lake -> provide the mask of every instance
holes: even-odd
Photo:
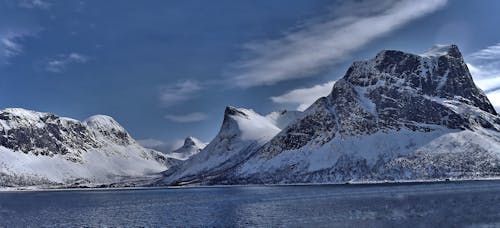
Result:
[[[460,182],[405,184],[336,185],[296,186],[256,186],[171,188],[103,190],[40,191],[28,192],[0,192],[0,227],[79,226],[141,226],[154,227],[177,226],[201,226],[230,227],[240,226],[265,227],[381,227],[393,226],[400,227],[500,226],[500,181],[470,181]]]

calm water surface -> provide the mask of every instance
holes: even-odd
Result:
[[[54,226],[63,227],[86,226],[140,226],[155,227],[178,226],[204,226],[227,227],[241,226],[264,227],[415,227],[500,227],[500,181],[481,181],[479,182],[467,182],[428,184],[380,185],[350,185],[247,187],[215,187],[168,189],[124,190],[93,190],[26,192],[8,192],[0,193],[0,227],[27,227]]]

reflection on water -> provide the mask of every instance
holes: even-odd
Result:
[[[25,226],[29,227],[50,226],[217,226],[234,226],[295,227],[314,226],[377,227],[396,226],[400,227],[459,226],[500,226],[500,182],[492,181],[426,184],[380,185],[311,186],[237,187],[130,190],[33,192],[0,193],[0,227]]]

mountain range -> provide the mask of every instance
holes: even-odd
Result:
[[[457,45],[437,45],[424,54],[414,54],[393,50],[382,51],[370,60],[354,62],[342,78],[336,81],[329,96],[320,98],[304,111],[279,111],[261,115],[250,109],[230,107],[225,108],[223,122],[217,135],[207,144],[189,136],[180,149],[165,153],[141,147],[115,120],[107,116],[94,116],[82,122],[49,114],[21,109],[6,109],[0,112],[0,182],[0,186],[59,185],[81,186],[86,185],[129,183],[136,185],[239,184],[330,183],[485,178],[500,176],[500,118],[484,93],[475,84]]]
[[[271,126],[264,128],[261,116],[245,109],[227,108],[220,132],[207,148],[177,169],[182,172],[166,172],[161,184],[175,185],[192,184],[267,184],[290,183],[343,183],[351,181],[382,181],[433,180],[447,178],[465,178],[494,177],[500,175],[500,118],[483,92],[477,88],[459,50],[456,45],[439,45],[420,55],[391,50],[379,52],[373,59],[353,63],[344,76],[336,82],[328,96],[320,98],[300,115],[278,131]],[[211,162],[212,157],[217,160],[216,164]],[[253,138],[248,135],[258,136]]]

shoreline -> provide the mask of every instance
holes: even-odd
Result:
[[[132,187],[66,187],[56,188],[48,186],[46,187],[39,186],[17,187],[12,187],[0,188],[0,194],[5,193],[41,192],[55,192],[78,191],[116,191],[139,190],[148,190],[171,189],[182,189],[205,188],[226,188],[249,187],[289,187],[300,186],[304,187],[311,186],[339,186],[337,187],[346,186],[381,186],[386,185],[386,186],[417,185],[424,184],[463,183],[479,182],[500,181],[500,177],[494,177],[490,178],[452,179],[421,180],[412,180],[390,181],[356,181],[341,183],[305,183],[283,184],[259,184],[237,185],[196,185],[174,186],[158,186],[148,187],[144,186]]]

